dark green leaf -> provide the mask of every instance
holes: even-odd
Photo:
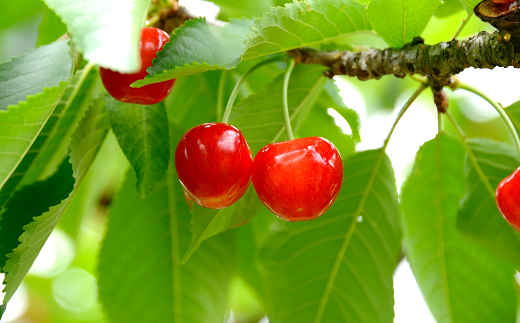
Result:
[[[168,119],[165,106],[162,102],[154,105],[143,105],[124,103],[116,100],[107,95],[106,99],[107,103],[107,110],[111,122],[112,128],[120,146],[133,167],[137,175],[137,189],[142,198],[149,194],[158,181],[162,178],[168,166],[168,162],[170,158],[168,124]]]
[[[30,268],[47,239],[55,227],[59,219],[65,210],[95,158],[97,153],[107,134],[109,129],[109,123],[104,100],[101,96],[99,99],[94,100],[72,137],[70,157],[70,163],[72,164],[73,174],[75,179],[74,188],[67,198],[58,205],[51,207],[48,212],[33,218],[33,221],[24,227],[24,232],[19,239],[20,244],[8,255],[8,259],[3,269],[6,273],[5,282],[5,294],[4,302],[8,302],[20,284]]]
[[[282,107],[282,102],[283,74],[263,90],[253,94],[239,102],[234,108],[230,119],[230,123],[238,127],[243,133],[254,155],[263,147],[268,144],[274,142],[284,140],[285,136],[285,126]],[[316,101],[321,93],[327,79],[321,76],[325,68],[317,65],[300,65],[295,68],[289,81],[288,96],[288,101],[292,124],[293,131],[297,132],[309,114]]]
[[[512,174],[519,164],[517,151],[507,144],[485,139],[476,139],[469,142],[475,161],[469,156],[466,161],[466,171],[468,187],[458,219],[458,226],[461,231],[486,247],[495,254],[512,263],[516,268],[520,270],[520,234],[513,229],[504,219],[496,206],[495,195],[496,188],[503,179]]]
[[[192,239],[189,247],[180,264],[185,263],[197,249],[202,242],[207,239],[220,233],[237,227],[251,219],[261,209],[262,205],[252,185],[249,188],[240,200],[228,208],[216,210],[204,208],[195,204],[192,212],[193,216],[191,221],[192,227]]]
[[[367,13],[368,19],[376,32],[392,47],[402,47],[411,41],[415,37],[420,35],[433,15],[437,7],[441,4],[441,0],[372,0],[368,6]]]
[[[63,41],[38,48],[4,63],[0,64],[0,110],[6,110],[9,105],[16,105],[21,101],[26,101],[27,96],[41,93],[46,88],[60,87],[60,82],[68,81],[72,74],[72,62],[69,55],[69,47],[67,43]]]
[[[212,70],[225,69],[233,69],[238,65],[245,47],[244,42],[254,21],[245,19],[235,20],[223,27],[216,27],[207,24],[205,18],[197,18],[186,22],[184,26],[177,29],[163,49],[153,61],[153,65],[147,69],[149,74],[145,79],[134,82],[132,86],[142,86],[184,76]]]
[[[19,0],[17,1],[2,1],[2,17],[0,20],[0,31],[10,27],[17,23],[23,22],[23,21],[31,18],[44,11],[46,6],[41,1],[37,0]]]
[[[0,216],[0,269],[4,267],[8,259],[8,255],[20,244],[19,238],[24,232],[24,227],[30,223],[33,219],[48,211],[51,206],[60,204],[63,199],[67,198],[73,187],[74,183],[71,166],[67,159],[65,159],[56,173],[44,181],[34,183],[33,185],[27,186],[16,192],[6,205],[5,210]]]
[[[515,322],[517,302],[513,267],[491,255],[484,249],[461,235],[456,229],[456,218],[465,189],[465,181],[463,169],[464,161],[464,150],[461,143],[444,134],[440,135],[423,145],[418,152],[413,170],[403,188],[401,198],[403,210],[406,254],[418,284],[433,315],[438,322]]]
[[[372,29],[365,16],[365,5],[355,0],[336,0],[322,1],[308,0],[285,5],[285,7],[272,7],[268,13],[263,15],[262,19],[256,21],[246,42],[246,51],[242,58],[247,59],[290,50],[296,48],[307,46],[316,46],[336,40],[350,33]]]
[[[160,182],[146,199],[142,200],[134,189],[135,179],[131,171],[110,213],[107,232],[100,255],[99,274],[100,297],[109,318],[114,322],[189,322],[220,323],[224,321],[230,282],[233,274],[235,262],[235,249],[233,236],[229,234],[219,235],[204,242],[185,265],[180,266],[180,261],[191,239],[190,228],[190,213],[177,178],[172,174]]]
[[[66,25],[77,50],[82,53],[89,62],[98,64],[104,67],[127,73],[139,70],[140,66],[139,42],[141,33],[141,26],[150,0],[114,0],[110,1],[98,0],[85,1],[81,0],[44,0],[48,7],[58,15]]]
[[[67,32],[67,27],[55,13],[51,10],[47,9],[44,14],[41,22],[38,28],[38,35],[36,43],[36,46],[40,46],[49,44],[57,40]]]
[[[390,162],[383,149],[361,152],[345,160],[345,175],[342,190],[330,210],[316,220],[296,223],[277,221],[270,226],[270,231],[263,241],[259,255],[260,271],[264,276],[268,297],[268,313],[271,323],[331,322],[392,322],[394,317],[394,306],[392,277],[401,253],[399,221],[400,213],[393,170]]]

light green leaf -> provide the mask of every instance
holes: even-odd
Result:
[[[372,0],[368,6],[367,13],[368,19],[376,32],[391,46],[400,48],[411,41],[415,37],[420,35],[433,15],[437,7],[441,4],[441,0]]]
[[[2,19],[0,19],[0,31],[1,31],[23,21],[31,18],[44,11],[46,6],[41,1],[37,0],[20,0],[18,1],[2,1]]]
[[[135,177],[129,171],[127,180],[111,210],[108,223],[108,228],[100,255],[99,274],[100,299],[109,318],[114,322],[122,323],[147,322],[179,322],[222,323],[227,306],[228,291],[235,265],[235,246],[232,233],[217,236],[204,242],[185,265],[180,266],[181,257],[185,252],[191,238],[190,229],[190,211],[184,200],[182,189],[176,177],[171,173],[155,187],[145,200],[141,199],[135,190]]]
[[[520,234],[507,223],[496,206],[495,194],[496,188],[503,179],[512,174],[519,164],[517,150],[506,144],[486,139],[472,139],[470,145],[475,161],[470,156],[466,160],[466,172],[468,187],[458,219],[458,229],[486,247],[495,254],[510,262],[518,269],[520,269]]]
[[[192,218],[191,222],[192,226],[192,240],[180,264],[182,264],[189,260],[191,256],[197,249],[203,241],[222,232],[235,228],[243,224],[257,214],[262,207],[261,203],[257,196],[253,186],[251,184],[242,198],[231,206],[226,208],[217,210],[204,208],[195,204],[192,213]]]
[[[238,127],[243,133],[254,155],[263,147],[268,144],[273,142],[285,140],[285,126],[282,107],[282,92],[283,74],[264,89],[253,94],[239,102],[233,109],[230,119],[230,123]],[[322,66],[314,65],[299,65],[294,70],[289,81],[288,94],[288,102],[293,131],[297,132],[309,114],[316,101],[321,93],[326,82],[326,78],[322,76],[324,69]]]
[[[473,13],[473,10],[476,5],[482,1],[480,0],[459,0],[465,8],[468,13]]]
[[[62,98],[31,147],[0,191],[0,211],[5,205],[5,204],[14,192],[20,187],[31,184],[37,180],[43,180],[55,172],[63,159],[68,153],[71,135],[92,99],[92,92],[97,83],[98,77],[97,71],[91,70],[88,74],[78,73],[66,88]]]
[[[185,22],[184,26],[177,29],[163,49],[153,61],[153,65],[147,69],[148,74],[145,79],[134,82],[132,86],[140,87],[149,84],[212,70],[231,69],[235,68],[241,60],[241,56],[245,48],[244,42],[254,21],[245,19],[235,20],[223,27],[216,27],[207,24],[205,18],[196,18]]]
[[[440,134],[434,139],[428,142],[419,149],[413,170],[403,188],[401,198],[403,210],[406,254],[424,298],[437,322],[441,323],[490,322],[515,322],[517,302],[513,267],[491,255],[484,249],[461,235],[456,228],[456,218],[465,189],[465,181],[463,169],[464,161],[464,150],[461,143],[444,134]]]
[[[24,227],[24,232],[19,238],[19,244],[8,257],[6,264],[3,269],[6,272],[5,281],[6,286],[4,290],[5,294],[4,303],[9,301],[27,273],[47,239],[55,227],[59,219],[67,207],[93,161],[109,130],[109,123],[104,101],[102,96],[93,101],[73,135],[72,140],[70,156],[70,162],[72,165],[74,180],[75,178],[74,188],[67,198],[62,201],[59,205],[53,206],[48,211],[39,216],[33,217],[33,221]]]
[[[248,18],[259,17],[264,13],[268,11],[270,7],[275,5],[273,0],[265,0],[261,1],[253,0],[243,0],[239,1],[231,0],[212,0],[213,3],[217,4],[220,8],[220,12],[219,17],[230,18],[239,18],[244,17]]]
[[[112,128],[120,146],[130,162],[137,175],[137,189],[141,197],[145,197],[162,177],[166,171],[170,157],[169,143],[168,120],[166,109],[163,103],[159,103],[154,105],[143,105],[124,103],[116,100],[107,95],[106,99],[107,103],[107,110],[111,122]]]
[[[141,65],[139,49],[139,44],[141,32],[141,27],[150,0],[115,0],[111,1],[97,0],[86,1],[78,0],[44,0],[48,7],[58,15],[66,25],[77,50],[83,54],[86,60],[92,63],[96,63],[103,67],[126,73],[137,72]]]
[[[399,221],[400,213],[393,170],[390,162],[383,149],[361,152],[345,160],[345,175],[342,189],[331,209],[319,218],[311,221],[294,223],[278,220],[271,225],[269,234],[264,238],[259,255],[260,272],[264,275],[268,298],[268,315],[272,323],[335,322],[393,322],[394,314],[393,308],[394,302],[392,277],[401,253]]]
[[[9,105],[16,105],[22,101],[26,101],[27,96],[37,94],[43,92],[45,88],[59,87],[61,82],[68,81],[72,74],[72,62],[69,55],[69,47],[66,41],[62,41],[49,45],[40,47],[4,63],[0,64],[0,110],[6,110]]]
[[[308,0],[285,5],[285,7],[272,7],[268,13],[263,15],[262,19],[256,21],[246,42],[246,50],[242,59],[247,59],[290,50],[296,48],[307,46],[316,46],[339,39],[350,33],[358,31],[370,30],[371,28],[365,16],[365,5],[355,0],[334,0],[324,1]]]
[[[38,36],[36,42],[36,47],[49,44],[57,40],[67,32],[67,27],[55,13],[51,10],[47,9],[44,14],[41,22],[38,28]]]

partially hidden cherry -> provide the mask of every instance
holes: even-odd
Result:
[[[223,123],[207,123],[195,127],[186,132],[178,143],[175,154],[175,165],[179,179],[185,190],[186,196],[198,204],[204,207],[216,209],[224,208],[236,202],[246,191],[251,181],[252,154],[243,134],[234,126]]]
[[[520,232],[520,168],[519,168],[513,172],[513,174],[503,180],[498,186],[496,192],[496,201],[499,209],[503,216],[510,224],[513,227]]]
[[[155,28],[142,28],[141,33],[140,48],[141,62],[142,60],[141,68],[138,72],[130,74],[121,73],[100,67],[100,76],[105,88],[110,95],[117,100],[123,102],[147,105],[159,103],[170,93],[176,79],[169,80],[144,86],[140,88],[133,88],[129,86],[134,82],[144,78],[147,74],[146,69],[152,65],[152,61],[165,44],[169,39],[169,35],[162,30]]]
[[[338,195],[343,182],[343,165],[339,152],[332,143],[322,137],[311,137],[270,144],[261,149],[253,161],[252,180],[256,191],[261,201],[269,210],[282,219],[289,221],[299,221],[315,219],[328,210]]]

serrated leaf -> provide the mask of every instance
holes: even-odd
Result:
[[[366,5],[354,0],[337,0],[321,1],[309,0],[287,4],[283,7],[272,7],[261,19],[256,21],[246,42],[246,50],[242,59],[247,59],[290,50],[296,48],[307,46],[317,46],[341,38],[350,33],[365,30],[370,30],[371,26],[365,16]]]
[[[83,72],[77,74],[66,88],[62,97],[43,128],[29,150],[25,155],[0,191],[0,210],[2,209],[14,191],[23,186],[31,184],[37,180],[42,180],[53,174],[61,162],[68,152],[68,146],[70,142],[71,135],[84,112],[90,103],[93,90],[97,83],[97,71],[91,69],[86,76]]]
[[[293,223],[278,221],[272,224],[259,253],[260,272],[264,275],[268,298],[268,315],[271,323],[331,322],[394,322],[392,277],[399,260],[401,239],[399,225],[399,207],[393,170],[390,161],[382,149],[357,153],[345,160],[345,175],[342,189],[335,203],[324,215],[312,221]]]
[[[57,40],[67,32],[67,27],[55,13],[51,10],[47,9],[44,14],[41,22],[38,28],[38,34],[36,42],[36,47],[49,44]]]
[[[19,238],[19,244],[8,257],[6,264],[3,269],[6,273],[5,280],[5,294],[4,303],[8,302],[22,281],[23,277],[26,275],[41,249],[55,227],[59,219],[67,207],[93,161],[109,130],[109,122],[106,112],[104,99],[101,97],[93,101],[73,135],[72,139],[70,157],[70,164],[72,164],[73,176],[75,180],[74,187],[69,196],[58,205],[51,207],[48,212],[33,218],[33,221],[24,227],[24,232]]]
[[[514,271],[513,267],[491,255],[485,250],[462,236],[456,229],[456,219],[460,203],[465,191],[465,181],[463,169],[464,161],[464,150],[461,143],[444,134],[439,134],[436,138],[426,143],[419,149],[412,172],[403,188],[401,199],[403,208],[406,255],[410,263],[418,284],[431,312],[439,323],[474,322],[515,322],[517,298],[515,290]]]
[[[263,90],[255,93],[240,101],[233,109],[230,119],[230,123],[238,127],[244,135],[254,156],[263,146],[276,141],[282,141],[285,137],[285,126],[282,107],[282,102],[283,74]],[[288,102],[293,131],[297,132],[307,117],[311,109],[321,93],[326,82],[326,78],[322,76],[324,69],[322,66],[314,65],[299,65],[294,70],[289,81],[288,94]]]
[[[142,198],[151,192],[156,183],[160,181],[166,171],[170,157],[168,123],[168,119],[164,103],[160,103],[152,105],[140,105],[121,102],[114,99],[107,95],[106,99],[108,113],[114,133],[120,146],[130,162],[137,175],[137,189]]]
[[[60,204],[62,200],[66,198],[73,188],[74,180],[72,176],[72,169],[68,160],[64,160],[55,174],[44,181],[37,182],[32,185],[27,186],[17,191],[7,204],[4,211],[0,216],[0,269],[5,266],[8,256],[19,244],[18,238],[23,234],[25,226],[32,222],[33,218],[39,216],[48,211],[51,206]]]
[[[257,1],[255,0],[243,0],[239,1],[229,0],[212,0],[212,2],[218,5],[220,9],[219,17],[230,18],[239,18],[244,17],[248,18],[259,17],[264,13],[268,11],[270,7],[275,5],[272,0]]]
[[[63,41],[40,47],[4,63],[0,64],[0,110],[6,110],[9,105],[16,105],[22,101],[26,101],[27,96],[43,92],[45,88],[59,87],[61,82],[68,81],[72,74],[72,62],[69,55],[69,47],[67,42]]]
[[[126,73],[137,72],[141,65],[139,49],[139,44],[141,32],[141,27],[150,0],[115,0],[111,1],[97,0],[86,1],[78,0],[44,0],[48,7],[52,9],[62,20],[66,25],[77,50],[83,54],[86,60],[92,63],[96,63],[103,67]]]
[[[368,6],[367,13],[368,19],[374,29],[390,46],[400,48],[412,41],[413,38],[420,35],[433,15],[437,7],[441,4],[441,0],[372,0]]]
[[[153,61],[153,65],[147,69],[148,74],[145,79],[134,82],[131,86],[140,87],[149,84],[207,71],[225,69],[234,69],[241,60],[241,56],[245,47],[244,42],[254,21],[245,19],[235,20],[223,27],[216,27],[207,24],[205,18],[196,18],[185,22],[184,26],[178,28],[170,38],[169,42],[165,44],[162,51],[157,53],[157,57]]]
[[[191,242],[180,264],[182,264],[189,260],[192,255],[197,249],[203,241],[222,232],[235,228],[246,222],[254,216],[261,209],[262,205],[256,194],[254,188],[251,184],[243,197],[231,206],[224,209],[217,210],[204,208],[195,204],[192,212],[191,229],[192,237]]]
[[[506,144],[497,142],[487,139],[474,139],[469,142],[472,153],[475,157],[475,163],[469,156],[466,160],[466,172],[468,187],[457,222],[459,230],[484,246],[496,255],[501,257],[520,269],[520,234],[513,229],[504,219],[496,205],[495,194],[496,188],[503,179],[512,174],[519,164],[517,150]]]
[[[220,323],[224,321],[224,314],[227,309],[227,295],[235,264],[235,248],[232,234],[224,234],[205,241],[185,265],[180,266],[180,258],[185,252],[191,238],[190,231],[190,213],[177,178],[172,174],[160,182],[146,199],[141,199],[135,190],[135,178],[131,171],[109,215],[108,228],[100,255],[99,274],[100,299],[109,318],[116,322],[189,322]]]

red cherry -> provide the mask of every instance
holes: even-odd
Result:
[[[520,232],[520,168],[518,168],[513,174],[506,178],[501,182],[497,188],[496,193],[496,201],[499,209],[503,216],[514,228]]]
[[[339,152],[332,143],[321,137],[310,137],[288,141],[270,144],[261,149],[254,159],[252,171],[252,181],[259,198],[268,209],[282,219],[289,221],[299,221],[315,219],[328,210],[338,195],[342,184],[343,176],[343,166]]]
[[[251,181],[251,175],[252,157],[250,149],[242,133],[234,126],[223,123],[207,123],[195,127],[186,132],[180,140],[175,153],[175,164],[179,179],[189,197],[198,204],[204,207],[217,209],[229,206],[238,200],[246,191]]]
[[[152,65],[152,61],[156,56],[157,52],[161,50],[164,45],[169,39],[169,35],[162,30],[155,28],[142,28],[141,33],[140,52],[142,64],[139,72],[131,74],[121,73],[100,67],[100,77],[108,93],[114,98],[119,101],[130,103],[150,105],[155,104],[163,100],[170,92],[176,80],[176,79],[169,80],[144,86],[140,88],[133,88],[129,86],[134,82],[144,78],[147,74],[146,69]]]
[[[493,2],[498,4],[503,3],[510,3],[515,1],[517,0],[492,0]]]

